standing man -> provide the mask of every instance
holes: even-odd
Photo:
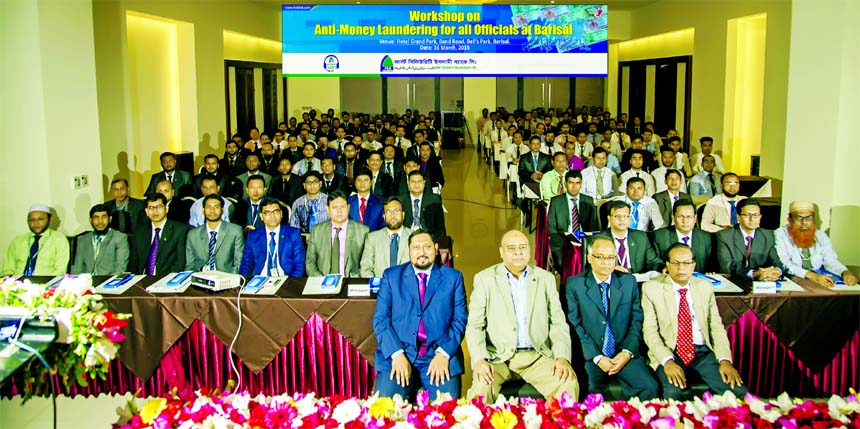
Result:
[[[610,238],[598,237],[591,241],[587,256],[590,268],[582,273],[568,279],[565,287],[569,313],[568,318],[578,335],[586,362],[585,367],[588,376],[589,392],[607,395],[610,379],[615,376],[620,380],[625,399],[636,396],[643,402],[658,397],[658,386],[640,354],[643,317],[639,289],[633,276],[615,271],[616,247]]]
[[[244,249],[243,231],[241,227],[223,219],[225,209],[224,200],[220,195],[212,193],[203,198],[202,210],[205,217],[205,224],[199,226],[188,232],[186,247],[186,271],[203,271],[216,270],[229,273],[238,273]]]
[[[430,232],[418,229],[410,234],[408,241],[410,263],[396,266],[386,270],[383,275],[373,318],[373,327],[378,343],[375,359],[375,368],[377,372],[375,388],[381,396],[391,397],[398,394],[407,399],[420,386],[424,387],[434,399],[440,391],[459,399],[461,387],[461,375],[464,370],[463,355],[460,345],[463,339],[467,320],[466,299],[462,273],[449,267],[433,265],[437,249]]]
[[[41,204],[35,204],[30,207],[27,218],[28,227],[30,231],[13,239],[6,251],[1,275],[28,276],[54,276],[66,273],[69,261],[69,246],[68,239],[63,235],[49,228],[52,216],[48,206]]]
[[[156,187],[159,182],[167,180],[175,189],[181,193],[183,191],[182,187],[192,183],[192,178],[190,173],[176,169],[176,157],[174,153],[170,152],[165,152],[160,155],[160,161],[163,171],[157,173],[152,176],[146,191],[147,194],[156,192]]]
[[[346,194],[341,191],[334,191],[329,194],[326,207],[330,220],[322,222],[313,227],[307,242],[306,269],[308,276],[321,276],[329,274],[340,274],[346,277],[358,277],[360,273],[360,263],[366,237],[369,231],[368,227],[348,218],[350,208]]]
[[[473,382],[467,396],[471,398],[482,395],[487,403],[494,403],[503,383],[516,376],[531,384],[546,398],[559,397],[566,391],[575,400],[580,392],[576,376],[570,364],[571,354],[570,332],[560,302],[554,277],[551,273],[529,264],[531,252],[528,237],[520,231],[512,230],[503,235],[499,250],[503,262],[492,266],[475,275],[474,288],[470,300],[466,338],[472,360]]]
[[[723,175],[721,179],[722,192],[708,200],[703,211],[701,223],[701,228],[707,232],[716,233],[722,230],[729,229],[738,224],[738,211],[737,207],[739,202],[746,197],[738,195],[740,187],[739,177],[735,174],[730,172]]]
[[[142,200],[129,197],[127,179],[116,179],[111,182],[111,193],[115,199],[105,202],[106,206],[110,209],[111,224],[111,228],[126,234],[130,234],[134,229],[138,225],[146,220],[144,210],[145,206]]]
[[[186,238],[188,229],[186,225],[172,220],[167,219],[168,207],[167,198],[162,194],[147,194],[145,201],[146,206],[145,210],[149,221],[137,227],[133,234],[128,267],[128,271],[138,274],[156,275],[183,271],[185,267],[185,252]]]
[[[665,172],[665,181],[666,189],[656,193],[653,197],[657,204],[662,220],[662,225],[670,225],[672,221],[672,213],[673,205],[678,201],[682,199],[691,200],[690,194],[681,191],[681,185],[684,180],[680,171],[675,169],[670,169]]]
[[[389,197],[383,204],[385,228],[368,234],[364,247],[360,267],[362,277],[382,277],[384,271],[390,267],[409,262],[409,253],[406,241],[413,230],[403,225],[403,203],[396,197]]]
[[[277,200],[265,198],[260,203],[261,211],[259,215],[263,219],[264,227],[255,229],[248,233],[239,270],[240,275],[247,277],[253,275],[302,277],[304,273],[305,250],[299,229],[281,224],[283,213]]]
[[[782,277],[784,270],[776,248],[774,236],[772,231],[760,228],[761,214],[761,209],[757,200],[753,198],[747,198],[738,203],[738,212],[739,222],[737,226],[717,233],[717,255],[719,263],[720,272],[755,280],[775,281]]]
[[[673,224],[655,232],[653,242],[659,257],[664,258],[669,248],[676,243],[684,243],[692,248],[697,269],[703,273],[709,272],[713,264],[713,256],[712,252],[713,238],[711,234],[696,227],[697,220],[696,207],[690,199],[683,199],[674,204],[673,219]]]
[[[677,242],[670,247],[665,258],[668,274],[645,283],[642,287],[642,305],[644,316],[642,332],[647,347],[650,366],[655,370],[660,381],[665,399],[688,400],[693,396],[687,381],[687,374],[694,370],[715,394],[722,394],[729,389],[739,398],[744,398],[746,391],[740,376],[732,364],[732,351],[716,303],[712,285],[706,280],[692,277],[696,265],[691,247]]]
[[[580,171],[573,170],[566,173],[564,177],[565,193],[556,196],[551,199],[548,211],[548,223],[551,254],[557,271],[562,272],[563,256],[563,245],[565,236],[580,231],[588,232],[600,230],[598,214],[592,198],[581,193],[582,179]]]
[[[76,250],[71,272],[74,275],[87,273],[94,275],[115,275],[126,271],[129,258],[128,236],[111,228],[110,208],[103,204],[97,204],[90,209],[90,222],[94,230],[78,236],[75,242]]]

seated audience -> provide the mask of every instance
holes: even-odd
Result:
[[[299,161],[304,158],[303,148],[299,146],[297,137],[294,135],[290,135],[286,137],[286,146],[281,148],[281,152],[280,157],[282,159],[286,158],[290,160],[293,165],[294,165]],[[327,145],[327,139],[326,142]]]
[[[129,197],[128,188],[128,183],[126,179],[114,179],[111,183],[111,193],[115,199],[104,202],[110,210],[111,222],[111,228],[126,234],[130,234],[136,226],[145,221],[146,217],[144,211],[145,206],[142,200]]]
[[[419,150],[419,156],[416,161],[422,174],[430,184],[431,187],[440,187],[444,186],[445,181],[440,159],[434,155],[432,145],[428,142],[425,141],[420,143]]]
[[[556,152],[552,158],[552,165],[553,169],[547,172],[541,177],[540,184],[540,189],[541,199],[545,200],[549,200],[555,196],[564,193],[564,178],[565,174],[568,170],[568,163],[567,156],[562,152]]]
[[[720,272],[756,280],[774,281],[781,278],[784,270],[776,248],[773,232],[760,228],[761,214],[761,208],[758,201],[752,197],[741,201],[737,204],[739,223],[735,227],[718,232],[716,236],[717,240],[717,255],[720,268]]]
[[[110,208],[104,204],[97,204],[90,209],[90,223],[94,230],[78,236],[75,240],[75,256],[70,273],[74,275],[81,274],[91,274],[96,276],[109,275],[117,275],[126,271],[129,259],[129,249],[128,236],[111,228]]]
[[[342,155],[340,162],[336,163],[337,170],[338,174],[342,175],[346,180],[346,188],[343,192],[351,192],[355,175],[358,171],[361,164],[358,157],[357,146],[354,142],[347,142],[342,148]]]
[[[204,162],[203,171],[193,177],[192,183],[193,185],[193,195],[195,198],[199,198],[203,196],[201,191],[203,178],[209,176],[214,178],[219,189],[225,189],[229,181],[230,177],[222,172],[219,167],[219,160],[217,156],[213,154],[209,154],[204,157]]]
[[[740,187],[740,181],[736,174],[730,172],[725,174],[721,178],[721,184],[722,192],[708,200],[703,211],[701,223],[701,228],[707,232],[715,233],[725,229],[729,229],[738,224],[738,213],[737,206],[740,201],[746,197],[738,195]]]
[[[407,176],[408,188],[408,193],[400,197],[404,204],[404,224],[416,230],[421,229],[427,230],[433,235],[436,240],[446,235],[446,229],[441,198],[437,195],[427,190],[426,180],[419,170],[414,170]]]
[[[163,181],[168,181],[177,191],[183,191],[183,186],[191,184],[192,178],[190,173],[175,168],[177,163],[175,154],[171,152],[165,152],[160,155],[160,161],[163,171],[157,173],[152,176],[146,191],[147,194],[157,192],[156,188],[157,184]]]
[[[225,210],[225,200],[216,193],[211,193],[202,198],[202,210],[205,216],[205,222],[199,226],[189,231],[187,235],[185,271],[202,271],[215,270],[230,273],[239,273],[244,248],[243,229],[238,225],[231,223],[224,218]]]
[[[371,177],[371,192],[377,196],[381,200],[383,200],[394,193],[394,179],[387,174],[383,173],[381,169],[383,164],[383,160],[382,155],[378,152],[370,152],[366,162],[368,171]]]
[[[247,199],[247,183],[250,176],[259,176],[263,178],[265,184],[264,189],[268,186],[271,181],[272,177],[264,171],[260,170],[260,156],[254,153],[246,155],[245,159],[246,171],[238,176],[237,179],[242,183],[243,193],[242,197]]]
[[[617,253],[616,270],[625,273],[644,273],[650,271],[661,271],[662,263],[650,242],[646,233],[630,228],[630,207],[625,201],[609,201],[607,221],[609,228],[604,229],[599,235],[613,239],[616,244]]]
[[[672,221],[672,217],[673,205],[678,201],[682,199],[691,200],[690,195],[680,190],[684,180],[680,171],[675,169],[670,169],[665,172],[664,180],[665,190],[655,193],[653,197],[659,208],[659,212],[663,220],[663,225],[670,225]]]
[[[591,232],[600,230],[597,210],[591,197],[581,193],[582,179],[580,172],[575,170],[566,172],[564,179],[565,192],[552,198],[549,205],[548,214],[548,224],[551,253],[556,271],[562,272],[563,256],[563,246],[565,237],[579,231]]]
[[[329,220],[329,216],[326,209],[328,200],[327,195],[321,192],[322,176],[319,172],[311,171],[304,176],[304,189],[306,193],[298,198],[293,204],[291,208],[290,226],[300,229],[301,233],[310,233],[312,227],[319,223]]]
[[[645,184],[645,195],[652,197],[656,192],[655,178],[643,169],[645,156],[650,156],[650,153],[643,150],[635,149],[630,149],[625,153],[629,158],[629,169],[620,175],[618,192],[626,189],[628,180],[634,176],[643,180]]]
[[[287,156],[279,161],[278,171],[278,175],[273,177],[266,192],[267,196],[278,200],[291,207],[295,200],[304,193],[303,186],[303,178],[295,174],[292,174],[292,161]]]
[[[564,146],[564,152],[568,159],[568,169],[571,170],[582,171],[585,167],[583,160],[579,157],[575,155],[576,149],[576,142],[567,142]]]
[[[320,159],[315,157],[315,147],[313,143],[304,143],[302,150],[303,158],[295,162],[293,167],[293,171],[296,175],[305,176],[307,172],[311,171],[322,172]]]
[[[229,178],[234,178],[236,177],[245,171],[245,163],[240,151],[240,147],[241,143],[237,143],[235,139],[230,141],[226,142],[226,152],[224,157],[219,161],[220,165],[219,170],[223,172]],[[238,141],[242,141],[240,137]]]
[[[131,243],[128,270],[133,273],[151,275],[174,273],[185,270],[185,252],[186,238],[188,229],[186,225],[167,218],[170,209],[167,198],[162,193],[148,194],[145,199],[145,210],[149,221],[138,226],[133,233]]]
[[[366,239],[360,265],[360,277],[382,277],[383,273],[387,268],[409,262],[408,248],[406,241],[413,230],[403,225],[403,205],[400,199],[396,197],[389,197],[382,203],[385,228],[369,233]]]
[[[260,216],[261,210],[261,202],[265,195],[265,181],[262,176],[256,175],[248,178],[245,190],[247,197],[238,201],[234,210],[232,222],[242,227],[245,232],[263,227],[264,221]]]
[[[277,175],[279,157],[276,153],[274,146],[270,141],[263,144],[260,154],[260,165],[259,169],[264,173],[272,177]]]
[[[341,172],[337,171],[336,162],[334,158],[325,158],[321,160],[322,178],[322,182],[320,190],[323,193],[328,194],[335,191],[339,191],[347,193],[351,189],[350,185],[345,177]],[[347,147],[347,151],[352,150],[353,146],[350,142]]]
[[[340,274],[346,277],[358,277],[360,273],[360,263],[366,237],[369,231],[368,227],[348,218],[350,207],[346,194],[340,191],[334,191],[328,195],[327,210],[330,220],[319,223],[312,228],[307,242],[306,269],[308,276],[320,276],[330,274]]]
[[[719,194],[717,183],[721,180],[721,176],[715,172],[715,158],[711,155],[706,155],[702,157],[702,170],[693,177],[690,182],[690,194],[693,196],[701,196],[703,195],[711,197]]]
[[[520,156],[518,167],[518,174],[521,185],[530,181],[539,183],[544,173],[551,170],[551,157],[540,152],[542,142],[539,136],[532,136],[529,142],[529,146],[530,152]]]
[[[661,161],[662,165],[658,168],[652,170],[651,173],[655,181],[657,193],[667,190],[666,177],[667,171],[675,169],[676,152],[668,145],[660,146]],[[682,178],[680,186],[680,190],[685,193],[687,192],[686,181]]]
[[[1,275],[26,276],[52,276],[61,275],[67,272],[70,255],[69,240],[63,235],[49,228],[52,217],[48,206],[41,204],[34,204],[29,209],[27,220],[29,231],[12,239],[5,253]]]
[[[722,174],[727,171],[724,166],[721,157],[717,154],[712,152],[713,148],[713,139],[710,137],[700,137],[701,152],[696,155],[695,162],[692,167],[694,173],[698,173],[704,170],[703,161],[704,156],[711,155],[714,159],[715,166],[714,171],[718,174]]]
[[[191,205],[190,212],[189,227],[194,228],[204,224],[206,221],[204,210],[204,198],[209,195],[218,194],[220,198],[220,187],[217,180],[214,176],[207,176],[201,180],[201,193],[203,197],[199,198]],[[233,204],[228,200],[222,198],[222,220],[228,223],[233,216]]]
[[[282,224],[283,211],[278,201],[270,198],[264,198],[260,203],[260,215],[263,220],[264,226],[253,230],[248,233],[239,269],[239,273],[244,276],[262,275],[267,276],[287,276],[296,278],[304,276],[305,249],[299,230],[291,226]]]
[[[611,169],[606,168],[607,154],[603,148],[599,147],[592,152],[592,165],[582,170],[582,175],[583,183],[582,192],[596,200],[600,200],[610,198],[614,195],[614,191],[616,187],[617,179],[615,174]]]
[[[675,151],[676,156],[673,168],[684,174],[684,178],[693,176],[688,155],[682,150],[682,142],[680,137],[674,136],[667,139],[667,145]]]
[[[392,179],[395,183],[399,183],[401,178],[403,175],[403,163],[395,158],[398,153],[399,153],[393,145],[386,145],[383,149],[382,153],[383,157],[382,171]]]
[[[189,222],[192,202],[180,199],[175,197],[175,189],[169,181],[165,180],[158,183],[156,187],[156,193],[164,195],[167,201],[167,215],[169,219],[179,223],[186,224]]]
[[[383,216],[382,200],[376,195],[371,192],[371,173],[366,169],[361,171],[356,175],[355,182],[356,192],[349,196],[348,200],[349,208],[349,219],[357,222],[368,227],[371,232],[381,229],[385,226]]]
[[[575,155],[587,163],[593,155],[595,147],[592,143],[587,141],[587,133],[584,131],[579,131],[576,136]]]
[[[698,271],[704,273],[709,272],[712,267],[713,256],[712,252],[713,240],[711,234],[696,227],[697,220],[696,207],[690,199],[681,199],[673,205],[673,224],[655,231],[653,243],[660,258],[664,258],[670,246],[679,242],[686,244],[692,248]]]

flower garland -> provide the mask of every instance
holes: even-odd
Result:
[[[16,281],[12,277],[6,278],[0,286],[0,306],[23,307],[33,315],[42,319],[50,317],[57,321],[59,334],[56,343],[43,354],[52,369],[51,375],[57,374],[67,390],[73,382],[85,387],[90,379],[104,379],[109,369],[109,364],[117,355],[120,343],[126,338],[121,332],[131,315],[111,312],[105,309],[101,295],[94,294],[91,275],[65,276],[54,289],[25,281]],[[22,369],[22,375],[25,385],[22,395],[25,400],[33,396],[49,393],[51,378],[44,367],[37,360],[31,360]]]
[[[749,395],[741,402],[730,392],[718,397],[707,393],[701,398],[686,402],[656,400],[642,402],[635,398],[629,401],[606,402],[601,395],[590,395],[582,402],[576,402],[565,393],[562,398],[547,401],[523,398],[499,399],[493,404],[484,403],[481,399],[457,400],[442,394],[432,403],[426,391],[419,394],[415,405],[405,401],[398,396],[391,398],[374,396],[364,400],[340,397],[316,398],[314,394],[305,394],[251,397],[247,392],[233,393],[201,389],[189,398],[159,398],[145,401],[139,409],[134,400],[118,410],[120,421],[112,426],[116,429],[163,429],[176,428],[237,429],[242,428],[301,429],[330,428],[409,429],[553,429],[610,427],[628,429],[649,428],[653,429],[696,428],[720,429],[749,428],[817,428],[860,427],[860,399],[854,390],[846,399],[835,395],[827,402],[791,400],[786,393],[771,402]]]

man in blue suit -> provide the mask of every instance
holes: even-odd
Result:
[[[349,210],[348,219],[362,224],[368,227],[371,232],[381,229],[385,226],[383,214],[382,202],[378,196],[371,192],[371,187],[372,179],[369,170],[363,170],[356,174],[354,183],[356,192],[348,198]]]
[[[437,248],[428,230],[417,230],[410,235],[408,241],[410,263],[394,266],[386,270],[383,275],[373,318],[373,329],[378,342],[375,358],[376,378],[376,389],[380,396],[393,397],[396,393],[407,399],[421,384],[434,399],[439,392],[449,393],[456,398],[460,397],[461,383],[460,378],[464,370],[463,355],[460,345],[464,337],[467,315],[466,299],[462,273],[447,267],[434,265]]]
[[[304,273],[305,259],[305,249],[298,229],[287,225],[281,225],[283,214],[280,205],[277,200],[268,197],[262,199],[260,205],[260,213],[265,227],[252,230],[247,237],[239,271],[242,276],[256,275],[302,277]]]
[[[640,295],[635,278],[631,275],[615,271],[616,259],[616,248],[612,239],[598,236],[589,243],[588,257],[591,269],[567,280],[566,295],[568,303],[568,319],[578,335],[585,359],[590,392],[606,394],[610,377],[618,377],[626,399],[635,396],[644,401],[658,396],[658,386],[641,355],[643,312],[640,302]]]

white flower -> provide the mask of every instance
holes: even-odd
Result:
[[[587,414],[584,423],[588,427],[596,426],[597,427],[601,426],[603,421],[610,415],[614,412],[612,408],[608,402],[603,402],[602,404],[592,410],[591,412]]]
[[[201,424],[196,426],[197,428],[204,429],[232,429],[240,426],[238,426],[227,418],[217,415],[213,414],[208,416]]]
[[[358,402],[352,399],[339,403],[332,413],[332,418],[339,423],[343,424],[351,422],[360,416],[362,409]]]
[[[526,411],[523,415],[523,422],[526,428],[527,429],[540,429],[542,422],[542,417],[536,413],[537,405],[533,403],[530,403],[524,406]]]
[[[116,356],[118,349],[115,344],[108,340],[103,338],[97,340],[87,352],[84,363],[87,367],[92,367],[101,364],[107,364]]]
[[[845,416],[856,413],[860,413],[860,402],[848,402],[843,398],[834,394],[828,401],[829,414],[831,418],[839,420],[846,424],[851,421]]]
[[[398,421],[393,425],[393,429],[415,429],[414,425],[408,422],[404,421]]]
[[[318,409],[314,393],[311,393],[304,396],[293,404],[298,412],[298,418],[303,418],[310,415],[317,413]]]
[[[90,274],[82,274],[74,277],[66,276],[61,280],[56,292],[64,292],[71,293],[77,296],[82,296],[87,291],[92,289],[92,279]]]
[[[480,427],[480,424],[483,418],[483,415],[480,409],[471,403],[457,406],[454,410],[452,414],[457,424],[454,426],[464,429],[476,429]]]

